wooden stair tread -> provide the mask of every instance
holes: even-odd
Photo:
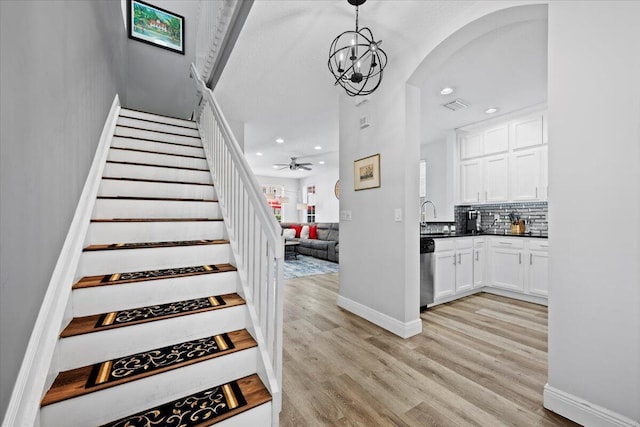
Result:
[[[133,249],[158,248],[192,246],[207,245],[228,244],[230,240],[218,239],[212,240],[201,240],[179,241],[156,242],[140,243],[123,243],[101,244],[96,244],[88,246],[83,249],[85,251],[99,251],[110,250]]]
[[[257,375],[254,374],[229,383],[208,389],[140,412],[106,424],[100,427],[119,427],[136,424],[141,419],[147,419],[146,415],[153,419],[153,425],[178,425],[182,427],[203,427],[210,426],[271,401],[271,396]],[[217,390],[221,388],[227,398],[227,390],[234,394],[233,400],[229,401],[229,407],[234,408],[220,414],[207,410],[213,405],[220,405],[215,400],[200,397],[206,392]],[[158,414],[167,414],[172,417],[172,423],[167,422],[165,417],[158,418]],[[239,389],[240,396],[235,396],[235,392]],[[181,416],[178,422],[176,413]],[[131,424],[126,423],[131,419]],[[188,400],[189,404],[184,402]]]
[[[120,222],[185,222],[208,221],[223,221],[223,219],[209,218],[99,218],[95,219],[91,219],[91,222],[99,223]]]
[[[219,201],[215,199],[203,199],[187,198],[165,197],[158,197],[136,196],[97,196],[97,199],[114,200],[136,200],[159,201],[171,201],[194,202],[213,202],[217,203]]]
[[[121,161],[107,160],[106,163],[117,164],[137,166],[149,167],[153,167],[173,169],[209,172],[209,169],[196,168],[180,166],[165,165],[153,164],[137,162],[131,162]]]
[[[110,147],[110,150],[115,150],[128,151],[152,154],[164,155],[178,157],[192,158],[195,159],[206,160],[206,157],[190,155],[175,153],[169,153],[150,150],[146,150],[134,148],[124,147]],[[196,148],[198,147],[193,147]]]
[[[177,136],[196,139],[200,141],[200,136],[186,135],[186,134],[164,131],[141,128],[133,126],[127,125],[117,124],[116,127],[119,128],[124,128],[138,130],[147,132],[151,132],[168,135]],[[164,125],[170,126],[172,125],[164,123],[166,124]],[[129,118],[132,119],[136,119],[134,118]],[[193,129],[196,130],[198,129]]]
[[[229,263],[221,264],[187,267],[168,269],[153,270],[129,273],[114,273],[105,275],[87,276],[83,277],[73,285],[72,289],[79,289],[100,286],[106,286],[145,281],[184,277],[207,274],[212,274],[237,271],[236,267]],[[136,276],[138,277],[126,278],[129,276]]]
[[[118,177],[113,177],[103,176],[102,179],[105,180],[114,180],[125,181],[140,182],[161,183],[174,184],[189,185],[214,186],[214,184],[210,183],[193,182],[177,181],[166,180],[152,179],[140,178]]]
[[[41,403],[43,406],[101,390],[204,361],[254,347],[257,345],[247,330],[243,329],[200,339],[196,339],[122,357],[59,373],[51,387],[45,395]],[[144,366],[138,362],[130,364],[130,360],[147,361]],[[118,368],[118,377],[109,375]],[[162,358],[163,354],[171,354],[171,358]],[[153,357],[146,356],[151,353]],[[132,364],[135,368],[129,368]]]
[[[161,320],[226,308],[245,304],[244,300],[236,293],[200,298],[170,303],[111,312],[81,317],[73,318],[61,333],[59,338],[64,338],[79,335],[135,325]],[[119,321],[119,316],[129,320]]]
[[[191,125],[195,125],[196,126],[191,128],[197,129],[197,124],[195,121],[161,114],[138,110],[131,108],[121,108],[119,116],[142,120],[146,120],[133,117],[125,115],[129,112],[136,112],[150,115],[182,121],[187,123]],[[164,124],[170,124],[165,122],[157,122]],[[151,121],[150,119],[146,121]]]

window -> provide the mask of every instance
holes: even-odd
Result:
[[[282,200],[281,200],[285,193],[284,186],[280,185],[261,185],[262,191],[265,196],[270,207],[277,221],[280,222],[282,221]]]
[[[306,220],[310,223],[316,221],[316,190],[315,185],[311,186],[307,186],[306,190],[307,198],[307,216]]]

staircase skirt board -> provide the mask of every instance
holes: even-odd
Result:
[[[170,345],[155,349],[109,360],[60,373],[41,402],[43,406],[128,382],[209,359],[256,346],[256,342],[246,330],[239,330]]]
[[[187,136],[175,135],[160,132],[138,129],[120,126],[116,126],[115,132],[114,136],[122,136],[161,142],[166,142],[201,147],[202,145],[200,138]]]
[[[181,168],[188,168],[196,170],[208,170],[208,164],[206,160],[202,158],[188,157],[171,154],[155,153],[135,151],[130,149],[119,149],[111,149],[108,155],[108,161],[113,162],[117,162],[149,164],[161,166]]]
[[[110,329],[106,328],[93,332],[61,338],[58,342],[58,362],[60,371],[69,370],[107,360],[172,344],[246,328],[246,308],[244,304],[234,305],[228,300],[227,305],[203,311],[182,314],[157,320],[134,324],[130,324]]]
[[[93,219],[90,225],[87,237],[86,245],[108,242],[143,242],[212,239],[220,239],[225,238],[226,232],[223,220],[210,218],[198,219],[190,218],[177,218],[173,221],[165,221],[161,218],[139,218],[139,221],[133,221],[131,217],[126,221]],[[101,211],[102,207],[95,207]],[[180,220],[177,227],[175,223]],[[150,215],[140,215],[146,217]]]
[[[231,255],[230,244],[212,245],[179,246],[169,247],[154,247],[138,249],[124,249],[116,251],[95,251],[83,252],[81,256],[78,271],[81,276],[90,276],[110,274],[114,272],[125,273],[181,268],[194,265],[221,264],[229,263]]]
[[[206,157],[203,148],[196,146],[163,142],[159,142],[147,140],[137,139],[129,137],[120,137],[114,136],[111,148],[122,148],[139,149],[168,154],[183,155],[188,155],[198,157]]]
[[[206,360],[196,364],[190,364],[179,369],[171,370],[127,383],[41,407],[41,425],[48,426],[82,427],[99,425],[117,419],[193,394],[212,387],[255,374],[258,354],[257,348],[253,347],[245,350]],[[165,427],[172,424],[158,424]]]
[[[236,292],[239,279],[235,270],[217,272],[213,275],[207,274],[161,278],[157,280],[146,280],[118,283],[112,286],[78,287],[74,289],[72,296],[74,316],[81,317],[125,309],[131,309],[148,305],[164,304],[179,300],[200,298],[212,295],[220,295]]]
[[[135,118],[143,120],[151,121],[196,129],[197,129],[197,125],[195,121],[163,115],[141,111],[129,108],[122,108],[120,111],[120,116],[123,117]]]
[[[187,220],[193,218],[205,218],[215,220],[222,220],[222,215],[219,204],[208,201],[175,201],[151,199],[148,200],[115,198],[117,199],[98,198],[93,213],[92,212],[93,219],[112,219],[116,218],[141,219],[150,219],[183,218]],[[210,225],[208,224],[200,224],[200,227],[204,233]],[[107,238],[106,242],[112,241]],[[171,226],[176,227],[175,223]]]
[[[152,166],[143,166],[131,164],[107,162],[104,169],[104,175],[128,178],[157,179],[168,180],[172,181],[197,182],[208,184],[212,184],[211,176],[209,171],[193,170]]]
[[[172,134],[187,136],[199,137],[199,130],[193,128],[181,126],[177,126],[169,124],[146,120],[120,116],[117,123],[120,126],[149,130]]]

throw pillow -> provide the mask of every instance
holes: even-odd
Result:
[[[298,238],[300,237],[301,229],[302,229],[302,225],[292,225],[291,228],[295,230],[295,237]]]
[[[296,233],[294,229],[283,229],[283,236],[285,239],[286,240],[294,239]]]
[[[317,225],[311,225],[309,228],[309,239],[316,239],[318,238],[317,233]]]
[[[305,239],[309,239],[309,227],[308,225],[304,225],[301,230],[300,234],[300,238]]]

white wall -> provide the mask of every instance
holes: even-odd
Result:
[[[640,85],[640,2],[549,2],[549,139],[549,222],[553,232],[550,236],[549,359],[548,387],[545,393],[545,406],[551,407],[583,424],[594,425],[614,425],[587,417],[598,407],[626,417],[627,426],[640,424]],[[620,232],[598,232],[614,227]],[[601,231],[594,228],[599,224],[605,225]]]
[[[282,205],[282,222],[300,222],[302,217],[297,208],[296,204],[301,202],[302,198],[301,197],[300,188],[298,179],[293,179],[265,176],[256,176],[256,177],[260,185],[283,185],[285,188],[285,195],[291,200],[287,203]]]
[[[1,0],[0,5],[0,111],[0,326],[0,418],[3,418],[24,353],[53,269],[60,252],[91,164],[102,128],[116,93],[125,101],[126,39],[119,1],[15,1]]]
[[[423,208],[426,213],[427,222],[433,222],[454,221],[454,201],[453,178],[453,141],[442,140],[440,141],[421,145],[421,153],[420,158],[426,161],[426,196],[423,200],[430,200],[436,205],[438,217],[434,219],[432,208],[429,204]]]
[[[306,187],[314,184],[316,188],[316,222],[339,222],[339,208],[340,204],[334,193],[335,185],[339,178],[339,168],[324,169],[320,166],[315,166],[316,173],[311,177],[300,179],[300,188],[303,192]]]

